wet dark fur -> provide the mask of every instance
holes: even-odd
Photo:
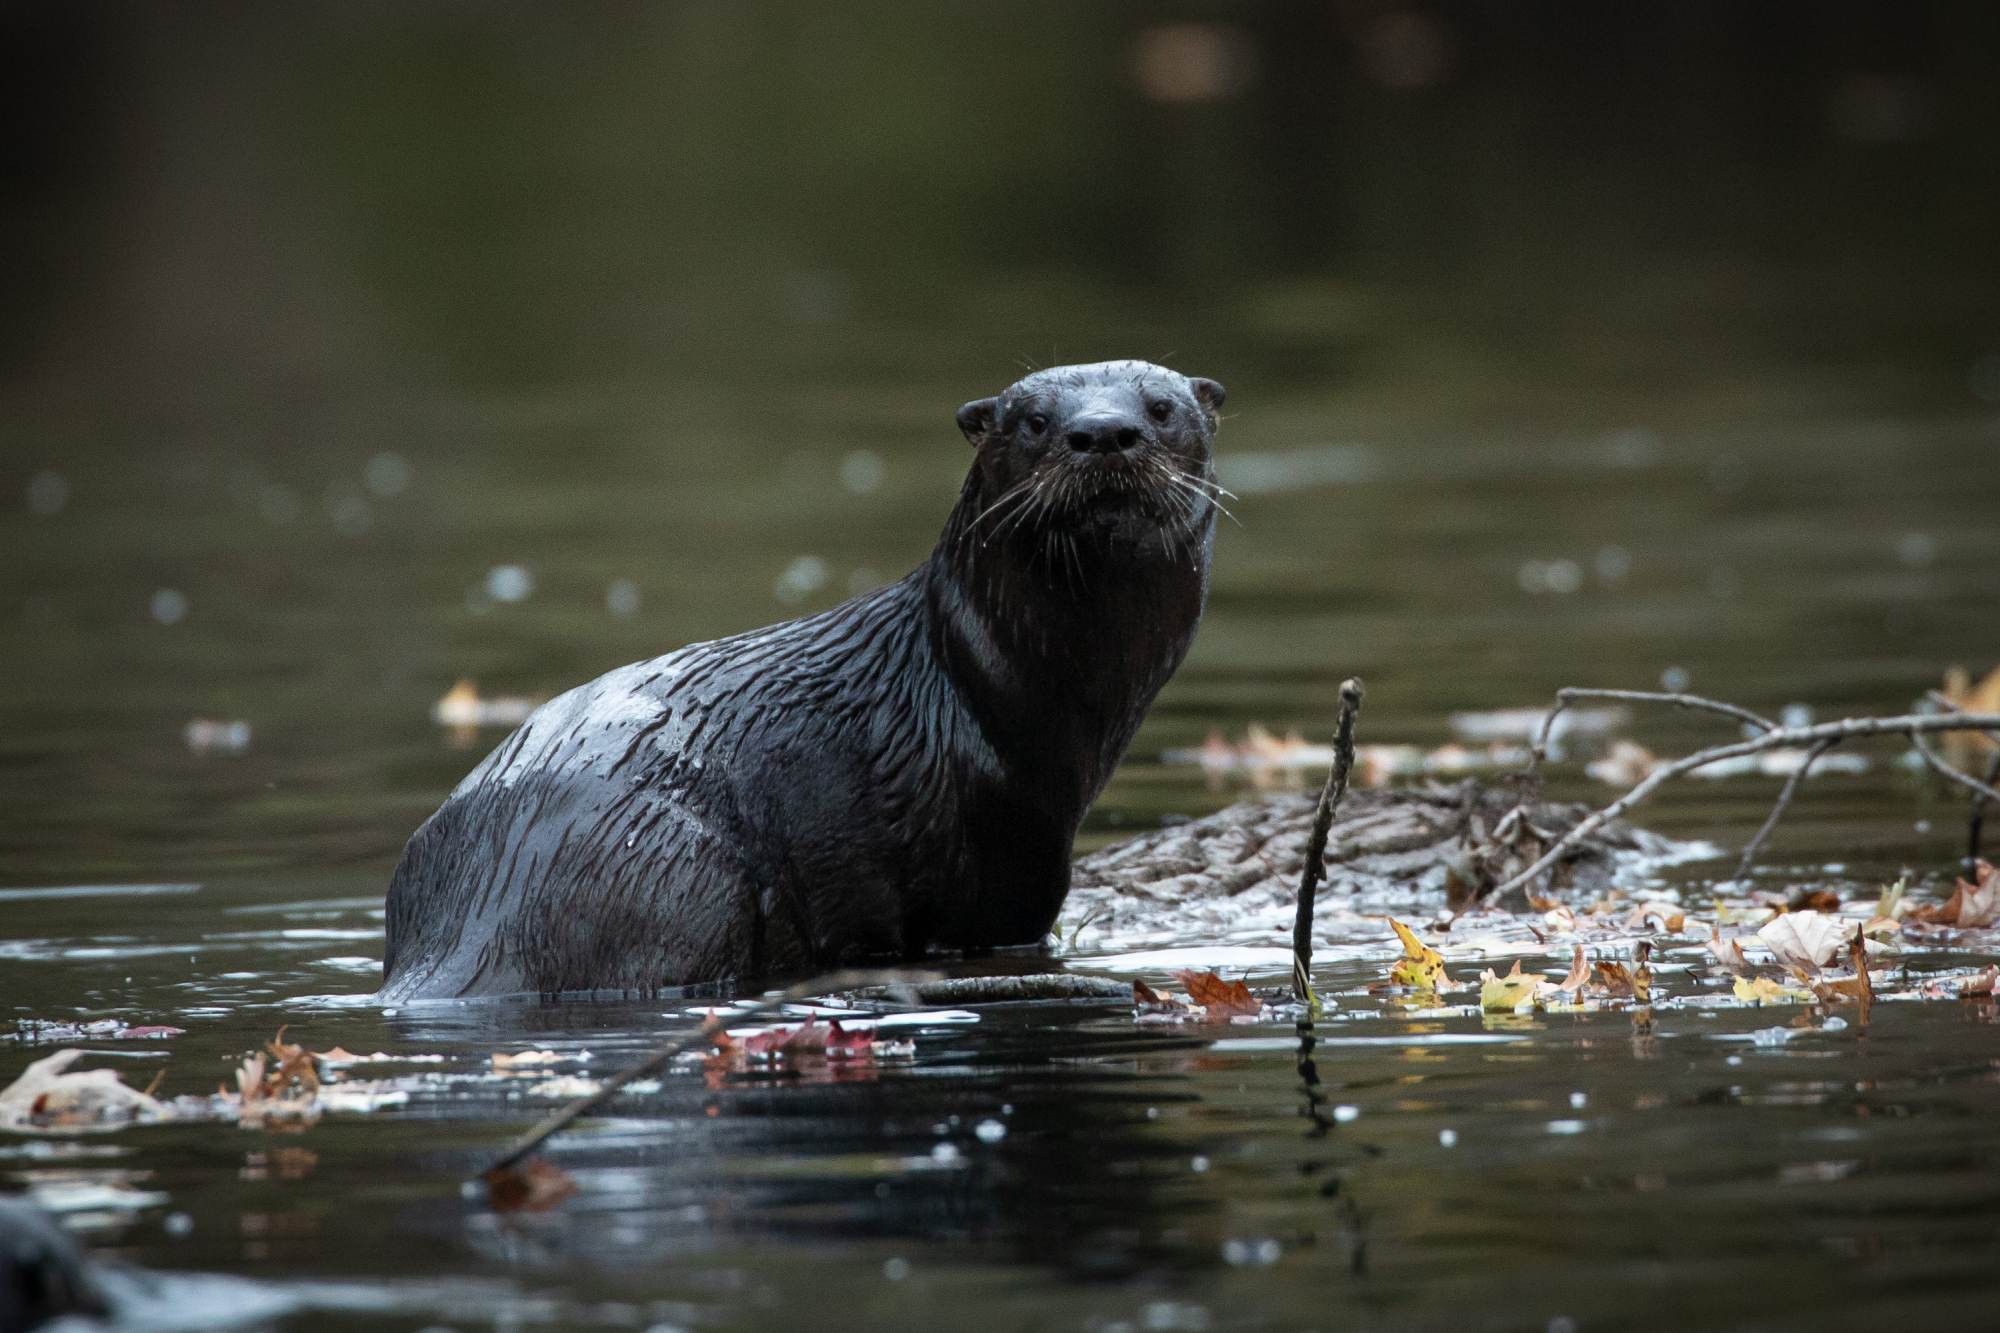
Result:
[[[929,949],[1027,945],[1045,937],[1068,889],[1071,840],[1151,703],[1189,648],[1205,599],[1215,506],[1209,448],[1222,389],[1140,362],[1044,370],[958,414],[977,454],[932,557],[904,579],[817,615],[683,650],[614,671],[545,705],[486,759],[409,841],[388,893],[385,998],[657,987],[794,973],[865,959],[909,959]]]

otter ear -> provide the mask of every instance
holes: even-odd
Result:
[[[1211,419],[1215,418],[1226,401],[1227,391],[1222,384],[1211,379],[1195,377],[1190,379],[1189,383],[1197,400]]]
[[[977,444],[993,429],[998,402],[997,398],[987,398],[965,403],[956,413],[957,424],[970,443]]]

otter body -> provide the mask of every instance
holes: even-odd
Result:
[[[931,949],[1031,944],[1045,937],[1067,892],[1072,838],[1157,694],[1187,652],[1205,600],[1215,509],[1210,449],[1222,388],[1138,361],[1046,370],[958,412],[976,459],[930,560],[900,581],[813,616],[682,650],[611,672],[546,704],[485,759],[410,840],[389,887],[384,998],[664,987],[795,973],[865,960],[914,958]]]

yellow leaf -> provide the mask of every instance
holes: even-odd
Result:
[[[1517,958],[1508,974],[1500,975],[1489,969],[1481,973],[1481,1006],[1484,1011],[1511,1011],[1533,1000],[1537,994],[1541,977],[1522,974],[1520,962]]]
[[[1777,1003],[1798,1002],[1811,998],[1808,994],[1767,977],[1739,977],[1734,981],[1734,992],[1737,999],[1746,1003]]]
[[[1414,989],[1435,991],[1443,988],[1447,980],[1441,955],[1421,941],[1410,929],[1394,918],[1387,919],[1403,945],[1404,955],[1392,967],[1389,979],[1394,984]]]

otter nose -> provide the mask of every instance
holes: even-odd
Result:
[[[1121,415],[1103,413],[1072,419],[1065,432],[1065,441],[1072,450],[1079,453],[1112,453],[1131,448],[1140,442],[1142,435],[1140,427],[1130,419]]]

